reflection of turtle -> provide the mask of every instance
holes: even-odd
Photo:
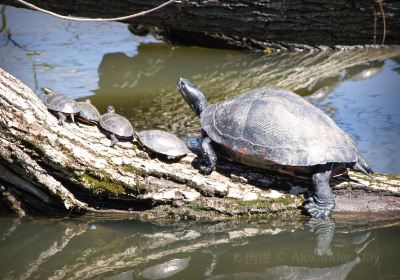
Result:
[[[72,99],[60,93],[56,93],[52,90],[48,88],[42,87],[42,90],[46,95],[44,99],[44,103],[47,108],[58,116],[58,124],[62,126],[66,119],[66,115],[69,115],[73,123],[74,121],[74,115],[76,115],[80,112],[80,108],[76,102]]]
[[[226,274],[214,275],[205,279],[209,280],[228,280],[234,279],[239,280],[253,280],[276,279],[282,280],[301,279],[307,280],[318,279],[326,279],[345,280],[354,267],[361,262],[360,257],[356,256],[353,260],[350,260],[346,263],[337,266],[320,268],[316,267],[299,267],[284,265],[274,267],[265,269],[265,272],[261,273],[253,272],[247,272]]]
[[[332,255],[331,244],[334,235],[335,229],[335,224],[334,220],[330,219],[323,220],[317,219],[310,219],[306,224],[310,231],[315,232],[316,236],[316,241],[315,254],[319,256],[327,255],[328,256]]]
[[[180,140],[179,138],[172,134],[164,131],[158,130],[149,130],[143,131],[138,133],[138,139],[141,144],[148,149],[158,154],[165,156],[169,159],[178,158],[182,157],[190,152],[187,147],[185,143]]]
[[[117,138],[126,139],[132,139],[134,134],[134,130],[129,120],[122,116],[118,114],[116,114],[114,109],[112,106],[108,106],[107,110],[108,112],[100,117],[99,122],[100,127],[106,131],[109,135],[111,139],[111,148],[118,142]]]
[[[289,91],[276,88],[263,88],[254,90],[242,95],[214,104],[208,105],[203,93],[187,80],[181,78],[178,82],[178,88],[186,101],[199,116],[204,135],[201,146],[202,160],[200,166],[200,171],[208,175],[215,169],[217,158],[214,147],[229,154],[230,158],[249,166],[274,170],[291,175],[303,177],[311,177],[315,188],[313,195],[304,206],[305,210],[314,217],[327,217],[335,206],[334,197],[330,188],[329,182],[332,175],[342,172],[345,167],[370,170],[368,166],[358,153],[357,144],[326,115],[301,97]]]
[[[79,120],[85,123],[91,124],[95,123],[99,123],[98,122],[100,118],[100,114],[96,107],[91,104],[90,100],[87,100],[83,102],[78,102],[78,104],[81,110],[78,117]]]
[[[141,275],[144,279],[148,279],[155,280],[169,278],[178,273],[184,270],[188,267],[191,257],[187,257],[189,258],[179,259],[173,259],[163,263],[150,267],[149,267],[142,271]]]

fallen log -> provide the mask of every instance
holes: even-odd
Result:
[[[35,94],[24,84],[3,70],[0,70],[0,165],[1,201],[7,200],[6,192],[11,193],[19,208],[18,212],[54,214],[80,214],[123,215],[139,219],[199,219],[210,220],[231,219],[239,217],[278,217],[301,218],[300,206],[308,192],[309,182],[247,168],[241,165],[220,161],[215,172],[209,176],[203,176],[192,166],[196,166],[196,155],[190,154],[179,162],[166,162],[149,155],[139,147],[130,143],[120,143],[114,148],[109,148],[110,142],[95,126],[77,125],[71,122],[59,127],[56,117],[50,114]],[[335,213],[354,212],[371,212],[396,211],[400,210],[400,176],[375,174],[371,177],[350,171],[349,177],[339,177],[332,181],[335,190],[337,206]]]
[[[258,1],[202,1],[182,0],[167,6],[145,16],[127,20],[133,33],[140,35],[151,33],[173,44],[184,44],[223,48],[243,48],[270,52],[275,49],[291,50],[312,49],[325,49],[329,47],[353,46],[371,44],[400,44],[400,35],[397,29],[400,23],[400,2],[395,0],[380,1],[376,0],[366,1],[332,1],[324,0],[306,1],[302,0]],[[93,0],[59,1],[58,0],[34,1],[37,6],[60,14],[94,18],[107,18],[132,14],[151,9],[165,2],[160,0],[154,1],[137,0],[133,1],[104,1],[100,2]],[[14,1],[3,0],[0,3],[21,6]]]

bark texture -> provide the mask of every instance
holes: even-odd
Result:
[[[209,176],[202,176],[194,167],[196,163],[195,154],[190,154],[179,162],[166,162],[149,155],[139,147],[130,143],[120,143],[114,148],[109,148],[110,142],[95,126],[78,125],[71,123],[59,126],[55,117],[49,113],[44,105],[30,89],[18,80],[4,71],[0,69],[0,170],[1,196],[5,201],[9,192],[18,206],[16,212],[56,214],[77,213],[119,214],[141,219],[229,219],[241,216],[262,216],[299,217],[303,194],[307,195],[310,182],[277,175],[268,174],[227,162],[219,162],[216,172]],[[363,212],[400,211],[400,176],[375,174],[370,178],[360,174],[351,172],[349,178],[336,178],[332,184],[335,190],[337,203],[336,212]]]
[[[361,1],[339,1],[317,0],[312,1],[298,0],[283,0],[277,1],[263,0],[255,1],[183,0],[148,15],[126,21],[131,24],[129,29],[140,36],[149,32],[157,35],[174,44],[179,43],[211,47],[228,48],[244,48],[271,51],[271,49],[324,49],[328,47],[363,45],[376,43],[380,44],[385,36],[385,44],[400,44],[400,27],[400,2],[396,0],[379,1],[375,0]],[[83,0],[70,1],[50,0],[39,0],[33,2],[41,7],[61,14],[95,18],[101,17],[105,18],[126,15],[149,9],[158,5],[165,1],[126,0],[122,1],[105,1]],[[14,1],[2,0],[0,3],[16,5]]]

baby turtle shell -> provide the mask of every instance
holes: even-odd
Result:
[[[91,104],[90,100],[87,100],[83,102],[78,102],[78,104],[81,110],[79,114],[79,119],[84,122],[91,123],[98,123],[100,118],[100,114],[96,107]]]
[[[64,95],[59,93],[55,93],[52,89],[42,87],[42,90],[46,95],[44,99],[44,103],[47,108],[51,111],[58,113],[59,120],[59,124],[62,125],[66,118],[64,114],[69,115],[74,123],[74,115],[79,113],[81,109],[78,105],[75,100]]]
[[[134,134],[134,130],[129,120],[122,116],[118,114],[116,114],[114,109],[112,106],[108,106],[108,112],[100,116],[99,123],[100,127],[110,134],[111,141],[111,146],[114,146],[118,142],[117,138],[121,138],[126,139],[132,138]]]
[[[172,158],[182,157],[183,156],[190,152],[185,143],[173,134],[164,131],[158,130],[149,130],[143,131],[138,133],[138,138],[140,142],[143,146],[156,153]]]

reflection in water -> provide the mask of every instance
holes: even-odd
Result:
[[[146,279],[150,279],[152,280],[168,278],[184,270],[188,267],[190,259],[191,259],[189,256],[188,258],[180,259],[173,259],[160,264],[155,265],[147,268],[142,271],[141,276]]]
[[[367,80],[379,74],[383,69],[384,65],[384,61],[368,61],[352,67],[350,67],[338,73],[338,75],[327,78],[318,83],[313,84],[312,88],[308,88],[311,94],[304,97],[312,103],[317,105],[329,96],[342,83],[346,81],[354,81]]]
[[[400,227],[394,223],[365,223],[351,224],[312,220],[304,224],[297,222],[233,222],[201,224],[197,223],[181,223],[177,225],[160,226],[124,220],[99,220],[89,221],[69,219],[53,220],[29,219],[15,220],[3,218],[0,222],[0,279],[26,279],[30,278],[51,279],[142,279],[314,279],[365,279],[365,275],[372,277],[378,273],[384,278],[386,271],[390,271],[390,275],[400,275],[400,270],[390,259],[399,257],[399,252],[391,250],[392,245],[399,242]]]
[[[400,55],[400,49],[370,50],[351,52],[290,53],[267,55],[233,51],[212,50],[193,48],[178,48],[171,50],[167,45],[150,43],[139,46],[137,55],[130,57],[123,53],[110,53],[105,55],[99,67],[99,88],[91,99],[101,111],[105,110],[109,103],[113,103],[117,110],[128,117],[139,130],[156,128],[170,130],[182,136],[186,136],[199,131],[199,122],[177,91],[175,83],[182,76],[190,79],[203,90],[210,102],[215,102],[236,95],[249,89],[266,86],[277,86],[295,91],[306,96],[311,95],[310,100],[320,101],[325,98],[342,82],[357,77],[362,77],[364,72],[384,66],[382,61],[368,61],[369,57],[376,59]]]

